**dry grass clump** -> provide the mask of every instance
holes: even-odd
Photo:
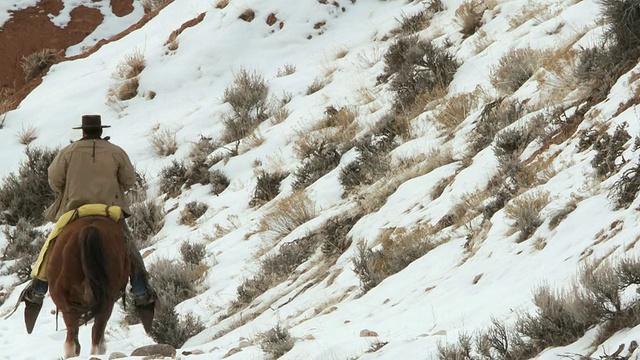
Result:
[[[552,212],[550,216],[549,228],[553,230],[570,214],[577,208],[578,199],[573,199],[562,207]]]
[[[298,266],[305,262],[317,250],[317,240],[312,236],[307,236],[284,244],[278,248],[276,252],[268,254],[261,260],[260,268],[258,272],[254,277],[246,279],[237,289],[238,296],[232,305],[232,310],[237,310],[249,304],[256,298],[271,288],[288,278]]]
[[[429,227],[420,226],[409,231],[400,231],[392,238],[388,238],[382,239],[382,250],[374,250],[368,247],[363,243],[359,243],[357,255],[352,260],[354,269],[360,280],[362,289],[365,293],[379,284],[386,278],[401,271],[414,261],[418,259],[436,247],[438,243],[432,239],[432,234],[433,230]]]
[[[261,171],[258,175],[256,184],[249,205],[252,207],[260,206],[274,199],[280,193],[280,183],[290,174],[282,172],[271,172]]]
[[[482,18],[484,13],[488,8],[484,0],[467,0],[461,4],[455,12],[456,17],[455,21],[462,27],[460,31],[464,36],[465,38],[474,34],[482,25]]]
[[[314,80],[307,88],[306,95],[310,95],[316,93],[327,85],[328,85],[329,81],[328,79],[318,77],[314,79]]]
[[[175,154],[178,148],[178,146],[175,134],[175,130],[167,128],[163,128],[156,131],[150,136],[149,141],[153,149],[154,153],[158,156],[167,156]]]
[[[21,217],[14,227],[5,227],[3,231],[6,241],[6,245],[3,251],[1,259],[9,266],[6,270],[9,274],[15,274],[21,282],[30,279],[32,267],[36,260],[45,240],[45,234],[37,229],[28,221]]]
[[[164,225],[164,219],[165,213],[162,205],[153,200],[146,200],[142,202],[133,204],[130,207],[132,212],[131,216],[127,219],[127,223],[131,230],[134,239],[138,248],[146,247],[147,242],[156,234],[161,230]]]
[[[125,101],[133,98],[138,94],[139,76],[146,66],[146,61],[141,51],[135,50],[134,52],[124,57],[123,61],[118,64],[116,70],[112,76],[116,80],[116,84],[112,85],[109,89],[108,94],[108,102],[112,103],[116,103],[119,101]]]
[[[260,348],[274,359],[278,359],[293,348],[295,341],[291,336],[286,328],[282,327],[279,323],[273,328],[258,335]]]
[[[58,50],[52,49],[42,49],[22,58],[20,64],[24,73],[25,81],[28,82],[39,76],[48,68],[55,63],[57,58],[62,53]]]
[[[33,141],[37,139],[36,130],[36,128],[32,125],[30,125],[25,128],[24,125],[17,135],[18,139],[19,137],[19,142],[24,145],[28,145]]]
[[[496,66],[492,69],[491,80],[492,84],[498,89],[506,93],[513,93],[518,89],[540,69],[545,61],[550,55],[548,51],[536,50],[526,47],[527,48],[514,49],[510,50],[501,57]]]
[[[282,77],[286,76],[291,75],[296,72],[297,68],[295,64],[286,63],[283,67],[278,69],[276,77]]]
[[[27,147],[25,151],[26,159],[21,161],[17,173],[11,173],[5,177],[0,185],[0,214],[2,223],[10,225],[16,225],[19,219],[24,218],[37,227],[45,222],[43,211],[55,201],[55,194],[48,184],[48,168],[59,150],[33,147]]]
[[[180,213],[179,223],[184,225],[193,226],[200,217],[205,214],[208,209],[208,205],[204,203],[197,201],[188,202]]]
[[[268,88],[263,76],[255,72],[250,72],[246,69],[242,69],[235,78],[233,84],[225,89],[223,96],[223,100],[231,105],[233,114],[224,119],[226,127],[223,137],[225,142],[232,142],[243,138],[250,134],[261,122],[268,118],[267,112],[268,108],[267,102]]]
[[[377,78],[380,83],[390,81],[391,89],[395,94],[394,104],[394,110],[398,113],[410,111],[419,96],[432,91],[437,88],[447,88],[459,66],[458,61],[444,49],[438,48],[430,42],[414,35],[414,36],[400,38],[390,46],[384,57],[385,65],[384,73]]]
[[[545,206],[549,204],[549,193],[545,191],[535,191],[531,192],[528,192],[510,201],[505,207],[505,213],[508,218],[514,221],[517,229],[521,232],[518,239],[518,242],[528,239],[542,223],[543,221],[540,216],[540,212]]]
[[[470,114],[474,110],[478,104],[479,93],[475,91],[470,93],[459,93],[448,99],[438,113],[438,115],[433,117],[434,120],[438,129],[448,134],[453,134],[455,130]]]
[[[261,220],[259,225],[260,231],[266,231],[275,233],[279,237],[284,237],[290,233],[299,226],[314,218],[316,215],[315,205],[312,200],[307,197],[305,193],[301,191],[297,191],[286,197],[279,200]]]

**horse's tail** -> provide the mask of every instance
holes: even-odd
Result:
[[[108,292],[107,287],[109,283],[109,275],[106,269],[106,265],[105,261],[101,235],[100,231],[95,226],[86,226],[81,231],[79,235],[81,256],[81,262],[83,271],[88,282],[95,301],[95,305],[90,311],[90,318],[94,314],[99,312],[108,305]]]

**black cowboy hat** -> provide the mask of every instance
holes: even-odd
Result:
[[[73,127],[73,129],[86,129],[107,128],[111,126],[109,125],[102,125],[101,122],[101,116],[99,115],[83,115],[82,118],[82,125],[78,127]]]

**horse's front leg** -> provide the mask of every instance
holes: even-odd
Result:
[[[80,344],[78,340],[79,326],[79,316],[63,313],[63,318],[67,329],[67,333],[66,338],[64,345],[64,359],[77,356],[81,355],[80,354]]]

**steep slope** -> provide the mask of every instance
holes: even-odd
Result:
[[[637,170],[637,105],[640,86],[637,61],[616,62],[607,73],[607,52],[597,47],[616,28],[601,21],[602,8],[594,1],[487,2],[319,1],[282,0],[276,3],[253,0],[210,3],[186,0],[170,3],[142,27],[82,58],[56,64],[17,109],[7,113],[0,140],[7,147],[0,156],[3,176],[17,170],[25,148],[19,141],[26,128],[35,132],[29,147],[61,146],[79,135],[72,128],[83,113],[100,113],[109,125],[112,141],[124,147],[147,182],[146,196],[165,210],[163,228],[144,244],[145,262],[157,272],[167,259],[186,269],[182,244],[203,245],[206,254],[195,271],[199,275],[194,290],[200,294],[177,304],[177,313],[199,317],[204,329],[181,346],[188,359],[248,358],[321,359],[466,358],[442,347],[497,324],[513,335],[520,319],[539,310],[531,301],[540,289],[570,289],[580,270],[636,256],[635,244],[640,237],[633,176]],[[634,320],[609,333],[605,316],[562,343],[543,343],[520,335],[532,352],[519,358],[555,359],[573,354],[595,357],[610,353],[639,335]],[[46,337],[41,349],[32,349],[28,336],[6,334],[22,325],[19,313],[0,323],[2,341],[16,343],[8,359],[46,356],[61,346],[61,333],[52,333],[53,316],[42,316],[34,334]],[[138,325],[126,325],[124,313],[113,317],[108,348],[129,354],[138,345],[152,342]],[[251,95],[268,93],[263,103],[242,109],[234,91],[263,80],[264,86]],[[623,308],[634,307],[636,283],[620,288]],[[270,196],[257,199],[260,181],[278,173]],[[205,213],[188,220],[189,207],[204,204]],[[15,274],[2,277],[6,289],[18,284]],[[7,310],[19,292],[17,287],[0,310]],[[128,71],[136,61],[144,68],[132,74]],[[205,167],[207,176],[194,180],[193,175]],[[620,41],[611,47],[623,53]]]

